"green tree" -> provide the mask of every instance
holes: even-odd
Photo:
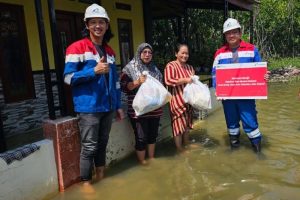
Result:
[[[300,0],[261,0],[254,12],[254,43],[259,49],[265,61],[270,58],[287,57],[293,57],[300,56]],[[196,69],[200,67],[211,67],[213,60],[213,56],[216,49],[222,45],[223,41],[222,26],[224,21],[223,16],[223,11],[204,9],[188,9],[186,21],[181,17],[182,31],[187,33],[185,40],[188,44],[190,51],[190,57],[189,61]],[[163,70],[167,62],[174,59],[174,48],[178,40],[178,25],[177,18],[165,19],[155,20],[153,23],[154,30],[153,35],[154,41],[153,46],[155,50],[155,60]],[[249,40],[250,32],[250,12],[246,11],[230,11],[229,15],[239,20],[242,26],[243,36],[243,40]]]
[[[255,14],[254,26],[255,30],[255,41],[260,48],[262,53],[266,59],[273,57],[292,57],[299,56],[300,52],[300,0],[261,0],[260,4],[257,8]]]

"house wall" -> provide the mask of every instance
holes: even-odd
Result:
[[[23,6],[24,10],[25,23],[28,40],[28,44],[32,71],[35,73],[33,75],[36,98],[15,103],[5,104],[4,99],[2,85],[0,76],[0,109],[5,137],[8,137],[19,134],[23,134],[31,130],[41,128],[42,122],[43,120],[48,118],[48,111],[44,75],[42,72],[43,68],[40,45],[37,22],[36,17],[34,0],[0,0],[0,3],[14,4]],[[142,42],[144,41],[144,30],[143,17],[142,0],[118,0],[117,2],[131,5],[131,11],[121,10],[115,8],[115,1],[107,0],[101,0],[103,7],[105,7],[111,20],[111,27],[114,34],[115,35],[110,42],[110,44],[116,53],[117,59],[117,64],[120,64],[120,58],[118,34],[117,19],[119,18],[132,20],[133,45],[134,49]],[[44,21],[48,55],[50,68],[54,69],[54,63],[51,33],[49,21],[48,6],[47,0],[41,0],[42,4],[42,10]],[[54,3],[55,9],[74,12],[83,13],[89,4],[68,0],[55,0]],[[57,87],[53,87],[55,105],[58,105]],[[54,73],[52,73],[52,79],[55,80],[56,78]]]
[[[120,64],[120,57],[119,46],[117,20],[119,18],[132,20],[133,45],[135,49],[145,38],[144,35],[143,8],[142,7],[142,0],[122,0],[118,1],[106,0],[101,0],[102,6],[106,9],[111,20],[111,29],[115,36],[111,39],[110,44],[116,53],[116,60],[117,64]],[[33,71],[42,70],[43,68],[38,30],[35,8],[34,0],[0,0],[0,3],[5,3],[18,5],[22,5],[24,9],[25,20],[26,30],[27,31],[30,59]],[[41,0],[42,4],[42,10],[44,21],[48,55],[49,59],[49,64],[52,69],[54,69],[54,60],[52,46],[52,42],[47,0]],[[55,0],[54,3],[55,9],[59,10],[75,12],[84,13],[86,8],[90,4],[75,2],[77,1],[63,0]],[[131,11],[121,10],[115,8],[115,2],[124,3],[131,5]]]
[[[103,7],[107,9],[108,14],[111,20],[111,27],[114,34],[115,32],[115,37],[110,41],[110,45],[111,45],[117,54],[117,64],[120,64],[120,55],[119,42],[117,34],[118,27],[117,26],[117,19],[127,19],[132,21],[132,29],[133,45],[133,49],[135,53],[137,46],[145,40],[143,14],[143,7],[142,0],[101,0]],[[131,5],[131,11],[121,10],[115,8],[115,2],[128,4]]]
[[[41,52],[37,21],[36,16],[34,0],[0,0],[1,3],[5,3],[19,5],[23,6],[24,12],[26,33],[27,35],[29,51],[30,56],[30,60],[32,67],[32,71],[38,70],[42,70],[43,67],[42,62]],[[51,38],[51,34],[48,14],[47,1],[45,0],[41,0],[42,2],[43,16],[45,24],[45,29],[47,44],[47,49],[49,58],[49,62],[50,66],[54,67],[54,60],[52,50]]]
[[[40,73],[33,74],[35,86],[36,98],[14,103],[6,104],[4,101],[4,97],[2,91],[3,91],[2,87],[1,78],[0,79],[0,106],[1,114],[3,125],[3,130],[6,138],[19,134],[25,134],[30,131],[41,127],[43,120],[48,119],[48,109],[46,92],[44,74]],[[55,99],[55,105],[58,105],[58,95],[57,88],[53,86],[54,101]],[[53,72],[51,77],[55,78],[55,74]],[[58,111],[56,114],[59,115]]]

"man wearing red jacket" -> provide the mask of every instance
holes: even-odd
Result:
[[[112,36],[109,24],[110,20],[104,8],[96,4],[92,4],[91,6],[87,7],[84,18],[86,29],[86,38],[75,42],[68,47],[66,53],[64,76],[64,82],[72,86],[72,92],[75,112],[77,112],[79,119],[79,124],[81,139],[80,170],[81,178],[84,186],[91,186],[92,175],[92,171],[94,167],[97,181],[104,177],[104,171],[106,155],[106,148],[108,141],[111,128],[114,111],[117,111],[117,118],[121,119],[124,115],[121,108],[120,95],[121,97],[119,79],[115,63],[115,54],[111,47],[107,44]]]
[[[257,115],[256,107],[254,99],[234,99],[232,100],[222,100],[223,108],[224,112],[230,140],[230,144],[232,149],[238,148],[240,144],[239,138],[240,134],[240,121],[242,121],[243,128],[249,139],[255,152],[261,152],[261,143],[262,135],[260,131],[258,126]],[[225,21],[223,28],[223,32],[225,36],[227,43],[216,51],[214,59],[212,74],[213,80],[213,86],[216,87],[216,80],[219,77],[216,77],[216,66],[219,64],[244,63],[255,62],[261,62],[261,58],[259,54],[258,49],[253,45],[242,40],[241,39],[242,35],[241,31],[241,27],[239,23],[236,19],[230,18]],[[268,79],[268,74],[266,74],[264,79]]]

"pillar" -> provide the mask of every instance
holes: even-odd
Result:
[[[80,150],[80,137],[78,123],[78,118],[68,116],[54,120],[45,120],[43,124],[43,129],[45,138],[53,140],[58,177],[59,191],[63,191],[69,186],[80,181],[80,170],[79,166]]]

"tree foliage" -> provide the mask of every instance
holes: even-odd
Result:
[[[275,0],[262,0],[261,3],[257,8],[255,14],[254,29],[255,27],[255,42],[260,48],[263,55],[266,59],[274,57],[291,57],[300,56],[300,0],[283,0],[279,1]]]
[[[189,47],[190,53],[190,57],[189,62],[198,70],[202,69],[202,70],[206,67],[210,67],[213,61],[213,56],[216,49],[221,45],[223,40],[222,33],[222,26],[223,20],[222,16],[222,11],[209,10],[191,9],[187,9],[187,18],[177,19],[179,18],[163,19],[154,21],[153,26],[154,31],[153,36],[154,41],[153,46],[156,52],[155,59],[159,66],[163,67],[169,61],[175,59],[175,47],[177,43],[187,43]],[[181,42],[178,33],[178,20],[181,20],[182,26],[182,32],[186,32],[186,36]]]
[[[164,68],[165,64],[169,61],[175,59],[174,46],[179,42],[186,42],[190,50],[190,57],[189,62],[197,69],[203,69],[212,65],[214,52],[222,45],[223,41],[222,26],[224,21],[223,16],[223,11],[210,10],[206,9],[187,9],[187,18],[181,18],[182,30],[186,36],[183,41],[179,41],[178,31],[179,27],[177,18],[162,19],[153,21],[153,40],[154,38],[153,46],[156,52],[155,58],[160,67]],[[300,56],[300,0],[261,0],[254,13],[254,43],[259,49],[264,59],[283,57],[293,57]],[[243,40],[249,40],[250,32],[250,12],[244,11],[230,11],[229,15],[239,20],[242,26],[243,36]]]

